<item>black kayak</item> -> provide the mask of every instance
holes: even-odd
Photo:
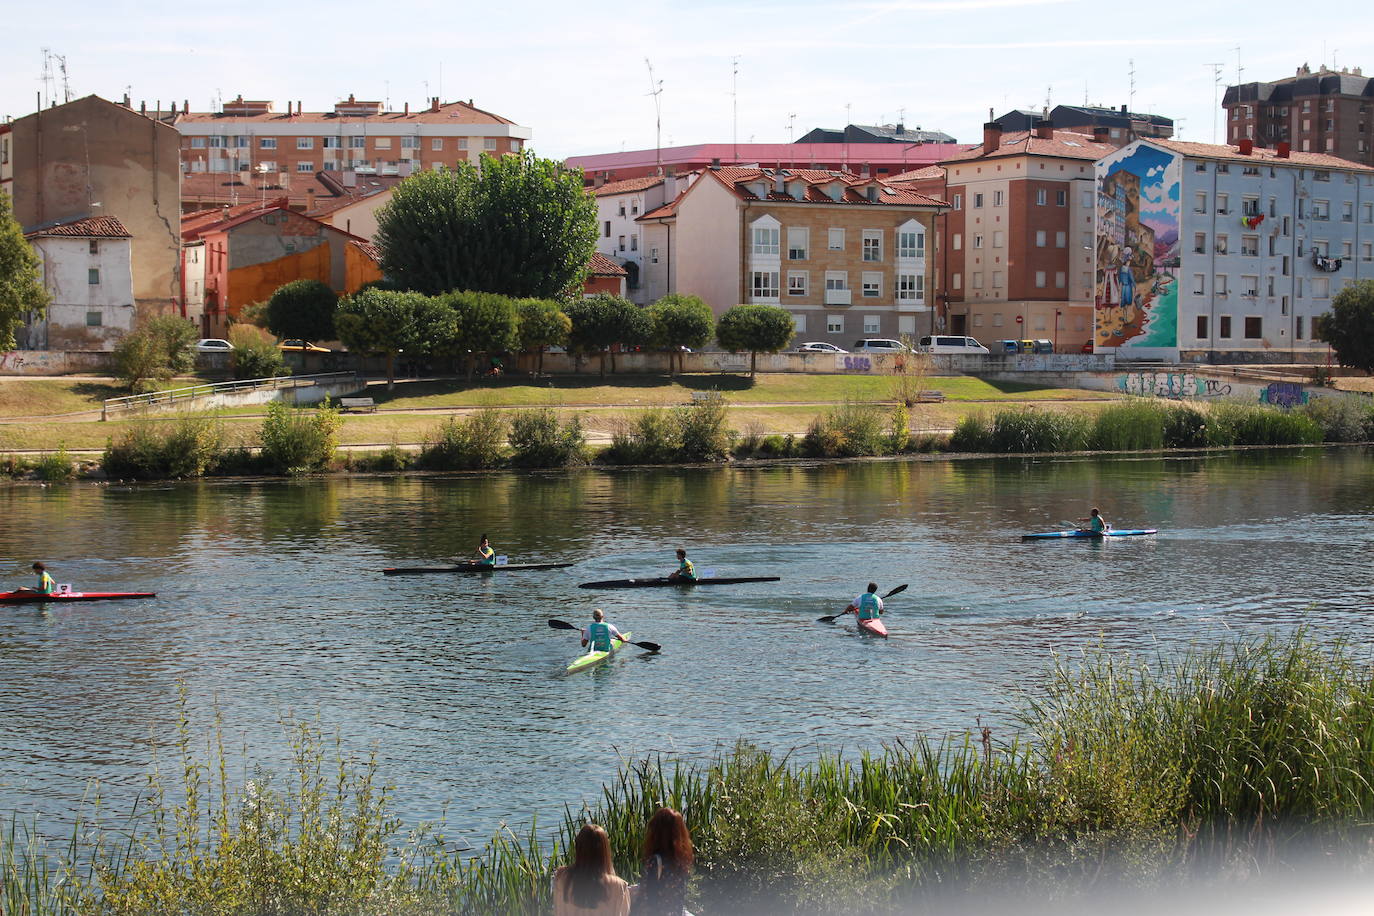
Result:
[[[578,587],[586,589],[650,588],[654,587],[723,585],[781,581],[779,576],[764,576],[760,577],[715,577],[690,580],[685,579],[671,580],[665,577],[637,579],[622,579],[580,583]]]
[[[448,566],[386,568],[382,570],[385,575],[435,574],[439,573],[458,574],[481,574],[505,571],[540,570],[564,568],[576,565],[572,562],[552,563],[507,564],[498,566],[472,563]]]

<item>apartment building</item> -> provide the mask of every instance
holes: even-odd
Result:
[[[325,171],[404,176],[415,171],[466,162],[475,163],[483,152],[494,155],[521,151],[532,132],[499,115],[475,107],[471,101],[442,103],[434,96],[425,107],[412,111],[408,103],[400,111],[386,110],[383,102],[358,100],[351,95],[328,112],[304,112],[301,102],[287,103],[285,111],[277,111],[271,101],[244,100],[241,95],[215,112],[171,111],[169,121],[181,135],[181,163],[186,173],[250,173],[258,181],[275,181],[278,186]]]
[[[1374,79],[1363,76],[1361,68],[1342,68],[1339,72],[1322,66],[1315,73],[1305,64],[1297,69],[1294,76],[1271,82],[1253,82],[1228,87],[1223,100],[1227,128],[1226,139],[1231,146],[1246,138],[1261,147],[1275,148],[1279,142],[1288,142],[1294,152],[1323,153],[1367,165],[1374,165]]]
[[[648,304],[644,286],[640,281],[643,271],[642,225],[637,221],[640,216],[663,205],[675,195],[678,179],[659,176],[645,176],[605,184],[589,189],[598,207],[598,231],[596,251],[624,270],[624,286],[631,301],[641,305]]]
[[[1355,280],[1374,278],[1374,168],[1318,153],[1292,151],[1286,141],[1269,151],[1244,138],[1234,146],[1143,139],[1105,157],[1096,165],[1095,342],[1098,349],[1112,348],[1119,356],[1214,362],[1253,361],[1301,361],[1326,352],[1326,345],[1313,338],[1313,324],[1339,290]]]
[[[1105,129],[1105,140],[1118,147],[1142,137],[1171,138],[1174,132],[1174,121],[1170,118],[1150,113],[1131,112],[1124,103],[1119,109],[1099,106],[1060,105],[1040,111],[1017,109],[993,119],[1007,133],[1018,131],[1033,131],[1041,122],[1050,122],[1056,129],[1079,133],[1103,135],[1100,129]]]
[[[929,334],[932,326],[932,266],[936,257],[934,227],[935,215],[948,206],[943,201],[843,171],[742,168],[708,169],[694,176],[671,202],[640,216],[646,250],[642,279],[649,302],[673,291],[701,296],[717,314],[739,303],[763,303],[781,306],[792,314],[798,338],[851,346],[858,338]]]
[[[893,183],[947,199],[952,207],[940,223],[939,306],[935,319],[937,330],[975,337],[985,344],[1007,338],[1051,339],[1059,351],[1077,352],[1092,336],[1093,162],[1116,149],[1100,127],[1095,135],[1058,130],[1052,122],[1041,120],[1033,131],[1005,134],[997,122],[985,123],[983,145],[942,161],[943,181],[927,170],[897,177]]]

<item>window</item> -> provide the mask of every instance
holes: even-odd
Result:
[[[484,138],[484,150],[489,151],[495,151],[497,148],[497,142],[495,138]]]
[[[373,139],[376,150],[387,150],[391,149],[391,137],[378,137]]]
[[[1313,176],[1314,181],[1325,182],[1330,182],[1330,172],[1325,170],[1315,170]]]
[[[659,249],[655,247],[650,249],[650,259],[651,263],[659,263],[659,254],[658,256]]]
[[[952,248],[957,251],[962,249],[962,233],[954,233],[952,239]]]
[[[751,277],[751,295],[754,300],[777,300],[779,296],[779,274],[775,271],[753,271]]]
[[[208,138],[208,146],[211,148],[222,148],[226,146],[225,139],[223,136],[212,136]]]
[[[88,243],[88,253],[91,255],[99,255],[99,240],[91,239]]]
[[[975,271],[972,275],[972,288],[976,290],[981,290],[983,287],[983,275],[981,271]]]
[[[1352,241],[1347,239],[1342,242],[1342,257],[1349,260],[1352,256]]]
[[[1056,205],[1062,207],[1067,205],[1067,190],[1058,190],[1056,193]],[[1087,195],[1085,192],[1085,198]]]
[[[1354,203],[1351,201],[1344,201],[1342,204],[1342,211],[1341,218],[1343,222],[1353,222],[1354,214]]]
[[[630,251],[638,251],[638,238],[637,234],[630,234]]]
[[[1241,255],[1248,257],[1257,257],[1259,254],[1259,237],[1252,235],[1243,235],[1241,242]]]
[[[1288,296],[1281,296],[1281,315],[1285,316],[1289,315],[1290,305]]]
[[[1004,237],[1003,239],[1004,233],[999,230],[993,233],[993,248],[999,248],[1003,247]]]
[[[1310,279],[1311,297],[1315,299],[1325,299],[1329,298],[1329,279],[1324,277],[1320,278],[1315,277]]]
[[[1194,252],[1200,254],[1206,253],[1206,234],[1202,232],[1196,232],[1194,236]]]
[[[1045,247],[1047,242],[1047,234],[1045,230],[1037,230],[1035,234],[1035,245],[1038,247]]]
[[[1325,200],[1316,199],[1312,201],[1312,206],[1311,219],[1318,220],[1324,221],[1329,219],[1329,201]]]
[[[1197,323],[1196,336],[1201,339],[1205,339],[1208,335],[1208,316],[1201,315],[1197,317]]]
[[[762,226],[754,226],[753,231],[753,253],[757,255],[777,255],[779,251],[779,231],[778,227]],[[624,215],[623,204],[620,215]]]
[[[617,247],[619,251],[624,252],[626,249],[626,236],[622,234],[618,236],[618,243]]]
[[[1047,190],[1043,188],[1036,190],[1036,205],[1043,206],[1047,204]]]
[[[100,272],[99,268],[88,268],[88,285],[100,285]]]
[[[1242,170],[1242,175],[1256,177],[1260,176],[1260,168],[1253,166],[1244,166]]]
[[[1242,198],[1242,214],[1246,216],[1256,216],[1260,214],[1260,204],[1258,196],[1246,196]]]
[[[1266,294],[1269,298],[1275,296],[1275,278],[1273,275],[1269,275],[1266,279],[1267,280],[1266,287]]]
[[[925,256],[924,231],[919,228],[915,229],[902,229],[897,232],[897,258],[902,259],[908,259],[921,258]]]
[[[337,149],[342,147],[342,138],[335,136],[333,137],[321,137],[321,147],[327,149]]]
[[[1374,244],[1369,241],[1364,241],[1361,246],[1361,260],[1368,262],[1374,259]]]
[[[309,150],[314,148],[314,137],[297,137],[296,149],[301,150]]]
[[[99,327],[103,325],[102,313],[98,311],[88,311],[86,314],[86,326],[91,327]]]
[[[840,315],[827,315],[827,332],[833,334],[843,333],[844,329],[844,316]]]
[[[1244,319],[1244,337],[1247,339],[1260,339],[1262,336],[1262,317],[1258,316],[1246,316]]]
[[[1194,213],[1207,213],[1207,196],[1206,192],[1195,192]]]
[[[1205,173],[1207,169],[1206,164],[1203,162],[1199,161],[1195,163],[1195,172],[1200,173]]]
[[[842,228],[830,228],[828,231],[828,250],[843,250],[845,246],[845,230]]]
[[[640,211],[638,198],[631,201],[631,207],[630,212],[632,216],[638,215]]]
[[[881,332],[880,316],[875,315],[865,315],[863,318],[863,333],[876,335]]]
[[[431,139],[431,151],[442,151],[444,148],[444,142],[443,138],[436,137]]]
[[[1055,275],[1055,284],[1056,288],[1063,289],[1066,287],[1066,274],[1062,271],[1057,271]]]
[[[234,148],[248,148],[250,138],[245,135],[237,135],[232,138]]]
[[[1000,289],[1003,285],[1003,271],[992,271],[992,287],[995,289]]]
[[[1223,315],[1219,317],[1219,325],[1218,336],[1223,339],[1231,339],[1231,316],[1227,315]]]
[[[1000,190],[993,191],[993,206],[999,207],[1004,205],[1004,192]]]
[[[1368,223],[1374,222],[1374,203],[1363,203],[1361,207],[1361,222]]]
[[[951,281],[951,288],[957,290],[962,289],[962,273],[957,272],[952,274]]]
[[[277,148],[277,138],[260,138],[259,143],[259,148],[262,149],[268,150]]]
[[[366,146],[366,137],[361,135],[356,135],[348,137],[348,147],[351,149],[364,149]]]
[[[1193,286],[1192,291],[1194,295],[1205,295],[1205,274],[1197,273],[1193,275]]]
[[[1226,274],[1216,274],[1214,280],[1214,288],[1216,296],[1227,296],[1227,280],[1228,278]]]
[[[312,173],[314,170],[314,164],[310,162],[298,162],[296,165],[296,171],[299,173]]]
[[[1216,237],[1216,253],[1221,254],[1227,254],[1229,250],[1229,237],[1225,234],[1218,234]]]
[[[1046,271],[1036,271],[1034,277],[1034,284],[1036,288],[1044,288],[1046,285]]]
[[[862,272],[862,296],[866,298],[876,298],[881,295],[882,281],[882,272],[866,271]]]
[[[1220,215],[1226,215],[1230,213],[1229,206],[1229,195],[1224,193],[1217,193],[1216,198],[1216,212]]]
[[[880,230],[864,230],[862,238],[862,260],[870,262],[880,262],[882,258],[882,234]]]
[[[1058,248],[1066,248],[1067,239],[1066,232],[1057,230],[1055,240],[1055,246]]]
[[[205,137],[192,137],[189,145],[193,148],[205,148],[207,145]]]
[[[983,241],[984,237],[980,234],[976,234],[974,237],[974,243],[973,247],[976,249],[980,249],[983,248]]]
[[[952,206],[954,210],[962,210],[962,193],[957,193],[953,195]]]
[[[805,271],[788,271],[788,296],[803,296],[807,295],[809,274]]]
[[[787,231],[788,245],[788,260],[804,260],[808,258],[809,232],[806,227],[789,227]]]
[[[1259,288],[1258,276],[1248,275],[1241,275],[1241,295],[1252,298],[1258,296]]]
[[[825,279],[827,291],[846,291],[848,287],[846,271],[826,271]]]
[[[609,238],[611,234],[611,222],[608,220],[603,222],[603,237]]]
[[[1002,313],[998,312],[992,314],[992,321],[991,323],[993,327],[1002,327],[1004,322]]]
[[[1304,339],[1304,318],[1298,315],[1295,319],[1295,337],[1298,341]]]
[[[469,149],[469,142],[468,138],[457,138],[457,147],[459,151],[465,151]]]
[[[794,331],[798,333],[806,332],[806,317],[805,313],[795,313],[793,315]]]
[[[1312,252],[1323,257],[1328,256],[1329,241],[1325,239],[1314,239],[1312,245]]]
[[[1216,167],[1216,172],[1224,174],[1225,173],[1229,173],[1229,165],[1225,163],[1218,163]]]
[[[420,138],[417,136],[402,136],[400,139],[400,149],[420,149]]]
[[[981,193],[975,193],[973,197],[973,208],[982,208],[984,195]]]
[[[924,276],[920,274],[906,273],[899,273],[896,279],[897,288],[896,293],[897,302],[916,302],[924,300]]]

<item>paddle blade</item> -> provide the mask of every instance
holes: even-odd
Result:
[[[883,596],[884,599],[889,598],[902,592],[908,589],[909,585],[907,584],[903,584],[896,587]]]
[[[580,628],[565,621],[554,619],[548,619],[547,623],[550,628],[568,630],[580,630]]]
[[[651,652],[656,653],[661,651],[661,647],[658,643],[643,641],[636,641],[631,644]]]

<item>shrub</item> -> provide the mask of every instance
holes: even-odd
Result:
[[[296,475],[324,469],[332,462],[337,446],[337,434],[341,424],[339,413],[326,402],[320,408],[313,410],[293,408],[280,401],[274,401],[268,404],[268,415],[260,431],[262,463],[272,472]]]
[[[1324,442],[1363,442],[1374,438],[1374,410],[1368,402],[1352,398],[1318,397],[1296,411],[1312,419],[1322,428]]]
[[[904,403],[900,403],[890,411],[888,420],[889,424],[887,450],[893,454],[899,454],[909,450],[912,438],[910,430],[911,416],[910,409]]]
[[[588,456],[585,436],[580,417],[574,414],[561,426],[554,410],[546,408],[534,410],[523,410],[516,413],[512,422],[509,440],[513,452],[512,463],[518,466],[550,468],[585,464]]]
[[[108,445],[101,462],[103,470],[110,476],[122,478],[149,479],[189,478],[203,476],[219,463],[224,450],[222,426],[216,419],[205,415],[185,415],[169,421],[142,418],[132,421],[123,431],[119,438]]]
[[[34,472],[40,480],[52,482],[71,480],[75,475],[75,469],[73,461],[63,446],[59,446],[57,451],[44,453],[36,459],[33,465]]]
[[[235,379],[260,379],[291,375],[291,370],[286,365],[283,355],[272,336],[265,331],[252,325],[236,324],[229,332],[229,339],[233,346],[232,355]]]
[[[965,415],[959,419],[951,436],[949,444],[951,449],[958,452],[982,453],[991,451],[991,424],[985,413],[981,411]]]
[[[991,444],[993,452],[1010,453],[1052,452],[1080,450],[1087,447],[1092,422],[1086,417],[1078,414],[1047,412],[1027,408],[1000,411],[995,415],[991,432]]]
[[[136,330],[124,337],[114,348],[113,355],[116,376],[136,393],[155,389],[162,383],[178,374],[190,371],[194,367],[195,353],[194,344],[199,333],[192,322],[176,316],[160,316],[149,320]]]
[[[394,439],[386,449],[374,452],[356,452],[348,455],[347,464],[349,470],[364,473],[370,472],[383,473],[404,471],[413,464],[415,456],[409,451],[400,447]]]
[[[892,435],[884,430],[885,423],[881,408],[875,405],[847,402],[841,406],[816,418],[810,425],[801,446],[803,453],[811,457],[852,457],[880,455],[887,452]]]
[[[1136,399],[1126,403],[1110,406],[1097,415],[1091,435],[1092,448],[1116,451],[1139,450],[1157,450],[1163,447],[1165,440],[1165,409],[1154,399]]]
[[[676,428],[669,411],[663,408],[651,408],[641,412],[633,421],[623,421],[612,432],[612,444],[601,455],[604,460],[613,464],[653,464],[668,463],[674,460],[680,446]]]
[[[1308,415],[1276,408],[1226,402],[1210,405],[1208,435],[1210,445],[1276,445],[1313,444],[1322,442],[1322,427]]]
[[[1172,404],[1165,410],[1163,420],[1163,445],[1169,448],[1191,448],[1204,447],[1209,444],[1208,418],[1206,412],[1197,406],[1189,403]]]
[[[417,466],[431,470],[469,470],[495,467],[503,462],[507,429],[505,417],[500,411],[484,407],[462,420],[452,416],[444,421],[426,440],[416,462]]]
[[[689,462],[711,462],[725,460],[729,456],[735,432],[727,427],[728,409],[723,398],[713,397],[690,405],[675,408],[671,414],[676,427],[678,460]]]
[[[757,421],[749,421],[746,425],[743,433],[736,441],[732,453],[737,457],[751,457],[760,452],[765,437],[764,426]]]

